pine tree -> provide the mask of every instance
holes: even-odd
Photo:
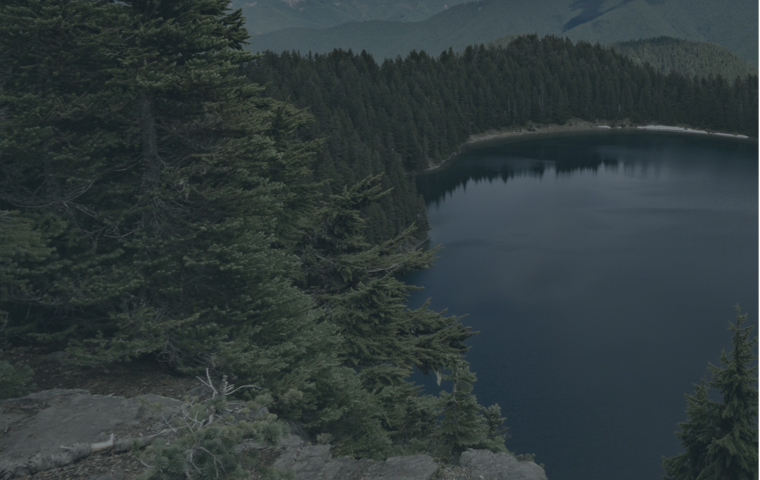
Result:
[[[681,431],[676,433],[686,451],[674,457],[662,459],[666,480],[747,480],[756,479],[758,474],[758,433],[757,426],[758,404],[758,391],[756,385],[757,366],[751,366],[756,359],[754,352],[756,338],[750,340],[751,326],[746,327],[742,325],[746,318],[737,306],[737,322],[729,327],[733,334],[733,349],[729,356],[723,351],[720,357],[723,368],[709,364],[712,379],[708,382],[704,379],[695,388],[695,396],[687,395],[687,421],[679,424]],[[719,403],[708,398],[708,388],[713,388],[722,396]]]
[[[319,304],[327,310],[329,319],[338,327],[344,339],[343,350],[340,357],[345,364],[363,369],[365,378],[370,378],[372,369],[388,363],[406,369],[416,366],[425,372],[438,369],[447,363],[449,356],[467,351],[463,341],[473,335],[454,318],[430,311],[427,306],[414,310],[407,310],[404,305],[407,295],[416,288],[404,284],[397,276],[405,272],[430,266],[437,250],[403,250],[412,238],[412,229],[379,245],[371,245],[364,239],[365,223],[361,216],[361,210],[386,195],[382,190],[379,175],[368,178],[332,197],[319,211],[319,223],[314,232],[309,234],[300,248],[304,278],[302,287],[314,296]]]
[[[439,394],[440,401],[443,406],[443,414],[437,434],[439,442],[438,447],[438,453],[444,460],[456,462],[462,452],[468,448],[487,449],[494,451],[506,451],[504,444],[506,429],[501,427],[504,420],[501,416],[500,407],[495,404],[487,408],[481,407],[472,393],[473,385],[476,380],[475,374],[469,370],[469,364],[462,357],[454,361],[449,374],[443,376],[443,379],[452,383],[452,388],[451,392],[444,391]]]
[[[431,311],[427,304],[416,310],[405,309],[406,297],[414,288],[401,281],[398,276],[409,270],[429,267],[436,251],[403,250],[413,237],[411,230],[378,245],[367,243],[364,234],[366,226],[360,211],[388,194],[382,190],[379,175],[366,179],[330,198],[318,212],[317,223],[299,248],[303,273],[301,285],[326,312],[326,321],[336,326],[342,339],[338,360],[346,368],[357,372],[362,391],[355,394],[364,396],[372,412],[364,418],[377,419],[382,423],[383,431],[372,433],[379,438],[388,438],[398,447],[398,453],[419,448],[422,440],[415,435],[426,433],[436,426],[429,399],[407,400],[419,396],[419,389],[406,379],[415,367],[425,373],[440,371],[467,349],[463,342],[473,334],[455,318]],[[361,432],[347,430],[345,425],[342,429],[344,435],[357,438],[373,431],[364,426]],[[358,428],[361,422],[354,417],[354,422]],[[340,452],[356,454],[354,449]],[[423,418],[407,418],[419,414]]]
[[[261,96],[261,90],[239,74],[240,66],[253,58],[241,48],[246,35],[240,11],[228,11],[226,0],[92,2],[35,0],[5,3],[0,11],[0,49],[6,71],[1,100],[6,117],[1,127],[0,208],[18,210],[51,253],[43,271],[32,258],[12,267],[30,294],[0,299],[10,318],[6,333],[63,344],[82,361],[109,362],[150,355],[186,371],[211,366],[266,388],[278,396],[310,388],[309,375],[331,366],[338,339],[329,323],[318,324],[311,300],[292,285],[297,261],[285,248],[311,207],[305,180],[310,147],[293,139],[292,132],[306,119],[292,108]]]
[[[31,270],[44,270],[44,262],[49,259],[51,249],[46,247],[39,234],[29,220],[19,216],[18,212],[0,211],[0,306],[11,298],[19,299],[34,294],[26,280]],[[33,371],[29,367],[19,364],[14,365],[4,360],[0,360],[0,399],[21,396],[30,390]],[[7,312],[0,310],[0,334],[5,330],[7,323]],[[5,342],[0,338],[0,357]]]

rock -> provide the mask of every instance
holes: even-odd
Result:
[[[205,385],[201,385],[191,389],[187,391],[184,395],[190,398],[197,397],[200,401],[205,400],[211,398],[213,395],[213,390]]]
[[[118,397],[94,396],[83,390],[48,390],[17,399],[6,400],[0,404],[7,411],[9,406],[30,400],[43,404],[35,415],[26,422],[23,428],[15,429],[2,439],[4,444],[0,449],[0,457],[15,460],[29,459],[36,454],[43,456],[62,453],[61,447],[79,443],[88,444],[93,442],[99,434],[121,423],[125,423],[137,418],[140,407],[136,401]]]
[[[130,399],[112,396],[91,395],[85,390],[65,390],[57,389],[39,392],[19,398],[0,401],[0,480],[4,480],[66,465],[92,454],[94,443],[107,441],[118,425],[130,432],[135,428],[142,432],[157,433],[165,428],[165,420],[181,409],[184,402],[152,394]],[[306,445],[299,435],[292,435],[279,443],[278,448],[284,450],[273,466],[293,471],[297,480],[430,480],[440,467],[428,455],[414,455],[389,458],[385,461],[359,460],[346,457],[332,458],[329,445]],[[510,454],[476,450],[468,450],[462,454],[459,467],[447,477],[465,480],[547,480],[543,469],[531,461],[520,461]],[[269,413],[265,408],[255,411],[247,410],[244,404],[230,402],[234,418],[249,420]],[[270,448],[263,443],[247,442],[238,446],[240,451]],[[123,480],[125,473],[117,470],[95,480]],[[122,448],[117,444],[128,440],[116,438],[113,449]]]
[[[304,446],[300,451],[292,468],[295,472],[297,479],[314,479],[319,478],[322,471],[331,458],[329,445]]]
[[[503,452],[495,453],[485,450],[470,450],[464,452],[460,458],[460,466],[469,471],[471,480],[548,480],[544,469],[531,461],[520,461],[510,454]]]
[[[361,477],[370,480],[378,479],[389,480],[428,480],[437,472],[438,466],[434,460],[428,455],[414,455],[408,456],[393,457],[389,458],[379,466],[373,476]]]
[[[376,463],[371,460],[365,459],[358,460],[345,457],[340,457],[328,463],[322,473],[322,479],[339,480],[351,480],[365,478],[361,475],[372,465]]]
[[[304,441],[297,435],[291,435],[279,444],[287,449],[297,449],[304,446]]]
[[[334,459],[330,458],[330,445],[303,446],[290,438],[291,446],[277,459],[273,466],[295,472],[295,480],[429,480],[438,471],[438,465],[428,455],[418,455],[387,458],[384,462],[377,462],[370,460],[356,460],[345,457]]]
[[[182,402],[156,395],[147,395],[130,399],[112,396],[90,395],[87,390],[70,390],[54,389],[34,393],[21,398],[9,399],[0,402],[0,479],[12,478],[67,465],[90,454],[92,444],[108,439],[109,433],[118,425],[161,419],[162,415],[169,416],[180,408]]]
[[[124,469],[118,469],[107,475],[90,477],[90,480],[124,480],[125,476],[125,472]]]
[[[162,416],[167,418],[173,414],[178,412],[185,402],[178,400],[154,394],[144,394],[136,398],[139,403],[141,408],[139,414],[140,418],[161,419],[162,421]]]

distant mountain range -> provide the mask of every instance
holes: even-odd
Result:
[[[435,56],[450,48],[459,51],[468,45],[484,43],[508,34],[536,33],[541,36],[550,34],[604,44],[664,36],[721,45],[756,65],[758,61],[758,0],[735,0],[729,1],[701,0],[484,0],[453,6],[422,21],[410,22],[371,20],[363,22],[351,22],[328,28],[289,28],[255,36],[249,40],[252,51],[275,51],[294,50],[302,52],[324,53],[339,48],[357,51],[365,50],[379,60],[408,54],[412,50],[423,50]]]
[[[251,34],[258,35],[288,28],[304,27],[311,28],[327,28],[350,22],[360,22],[370,20],[382,20],[406,22],[422,21],[453,6],[463,3],[468,0],[417,0],[413,1],[369,0],[233,0],[232,5],[234,9],[241,8],[247,20],[247,28]]]

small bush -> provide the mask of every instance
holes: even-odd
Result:
[[[19,364],[13,365],[6,361],[0,360],[0,399],[18,397],[30,392],[33,387],[31,383],[34,372],[29,366]]]
[[[289,432],[288,426],[274,415],[267,413],[250,415],[253,402],[246,405],[227,402],[227,396],[235,390],[224,378],[220,389],[214,388],[210,379],[203,383],[215,392],[211,399],[201,402],[195,402],[183,408],[180,413],[167,421],[167,426],[177,437],[171,442],[159,438],[146,448],[146,457],[151,464],[149,470],[139,476],[139,480],[187,480],[204,479],[227,480],[250,478],[250,473],[245,470],[254,466],[259,455],[258,449],[246,447],[247,442],[263,443],[273,446]],[[288,477],[288,473],[265,467],[258,472],[267,480]]]

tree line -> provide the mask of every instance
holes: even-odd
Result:
[[[720,76],[703,78],[688,77],[677,73],[663,74],[648,65],[641,66],[603,46],[549,36],[530,35],[513,38],[506,47],[471,46],[458,54],[449,49],[436,57],[417,51],[379,64],[367,53],[336,50],[328,54],[264,53],[244,67],[249,79],[265,87],[266,94],[305,109],[315,118],[300,133],[306,139],[325,138],[325,148],[317,154],[314,166],[315,179],[329,182],[324,191],[333,192],[365,175],[384,173],[384,186],[394,188],[390,197],[366,213],[369,236],[373,241],[381,241],[404,230],[413,221],[424,219],[424,207],[413,185],[414,179],[403,174],[417,172],[448,159],[470,135],[488,130],[524,126],[530,122],[564,124],[572,118],[620,124],[624,122],[678,124],[757,136],[758,76],[738,77],[733,84]]]

